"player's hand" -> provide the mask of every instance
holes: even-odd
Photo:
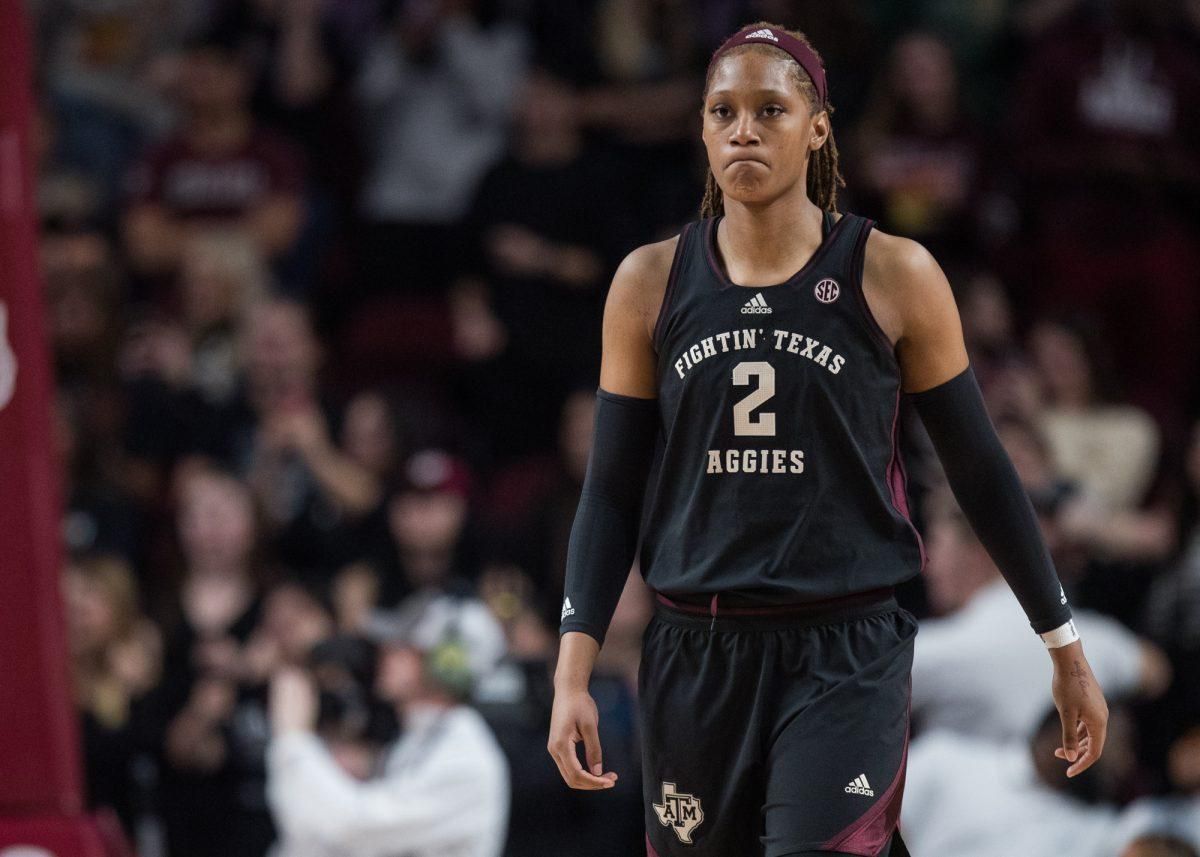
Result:
[[[565,782],[572,788],[584,790],[597,790],[611,788],[617,780],[616,772],[603,772],[602,754],[598,733],[598,712],[595,702],[586,689],[556,689],[551,720],[548,748]],[[584,769],[577,755],[576,746],[581,740],[584,744],[588,770]]]
[[[1091,766],[1101,755],[1105,742],[1109,711],[1101,689],[1083,653],[1081,642],[1077,640],[1069,645],[1050,650],[1054,662],[1053,695],[1063,725],[1063,745],[1055,750],[1056,757],[1072,763],[1066,771],[1067,777],[1074,777]]]

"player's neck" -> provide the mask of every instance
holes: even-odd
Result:
[[[733,200],[725,200],[725,213],[718,232],[718,243],[727,269],[734,278],[735,271],[743,276],[734,280],[761,279],[757,275],[783,271],[787,275],[803,266],[823,241],[822,211],[803,194],[798,194],[793,198],[779,198],[768,205],[750,207]]]

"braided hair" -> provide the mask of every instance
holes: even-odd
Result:
[[[847,186],[838,166],[838,150],[832,130],[822,147],[814,152],[809,164],[807,176],[807,192],[810,199],[822,210],[837,211],[837,188]],[[699,217],[706,218],[724,213],[723,193],[710,168],[706,173],[705,190]],[[814,112],[820,109],[816,89],[808,75],[797,62],[788,58],[793,79],[802,93],[814,107]],[[735,47],[722,56],[718,62],[728,56],[751,52],[768,53],[778,57],[778,51],[766,44],[752,43]],[[772,23],[760,21],[747,26],[758,28],[768,28],[786,32],[812,48],[811,42],[802,32],[784,28]],[[704,91],[706,97],[717,63],[713,63],[706,77]],[[824,108],[831,117],[835,110],[828,100]]]

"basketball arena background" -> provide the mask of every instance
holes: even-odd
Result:
[[[928,571],[901,594],[923,623],[914,668],[914,733],[901,826],[919,857],[1173,857],[1200,848],[1200,2],[1176,0],[0,0],[0,855],[242,855],[322,853],[279,838],[271,796],[271,676],[324,659],[355,681],[349,699],[321,694],[321,737],[365,780],[398,734],[372,684],[372,648],[360,637],[377,614],[428,588],[482,600],[505,639],[473,698],[509,764],[504,855],[634,855],[643,847],[635,709],[640,632],[650,608],[635,568],[593,682],[607,766],[622,776],[609,794],[569,791],[545,749],[567,537],[588,457],[604,294],[617,262],[635,246],[670,236],[697,213],[706,165],[699,141],[699,97],[707,54],[740,24],[761,19],[805,30],[827,63],[845,187],[839,204],[930,247],[954,285],[972,357],[997,427],[1036,505],[1113,717],[1106,753],[1090,774],[1068,782],[1054,759],[1048,658],[946,493],[919,421],[904,417],[910,491],[931,556]],[[481,807],[449,799],[425,823],[465,824]],[[400,835],[386,853],[428,855]]]

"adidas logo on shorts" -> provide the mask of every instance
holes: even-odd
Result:
[[[779,41],[778,37],[769,29],[759,29],[749,34],[745,37],[746,39],[759,38],[765,38],[777,42]]]
[[[745,303],[741,309],[741,313],[746,314],[768,314],[774,311],[767,305],[761,292],[757,292],[755,296]]]
[[[875,793],[867,781],[865,774],[860,774],[843,789],[846,793],[863,795],[868,796],[874,796]]]

